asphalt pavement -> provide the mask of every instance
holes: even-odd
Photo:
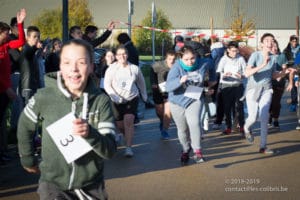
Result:
[[[250,145],[238,134],[232,134],[227,136],[221,135],[221,131],[208,131],[203,142],[203,153],[207,162],[196,164],[191,160],[187,166],[181,166],[180,161],[181,148],[176,133],[176,128],[173,122],[169,131],[171,138],[167,141],[161,141],[157,117],[154,109],[144,110],[144,117],[135,128],[134,144],[133,149],[135,154],[133,158],[127,158],[123,156],[125,146],[120,146],[114,158],[105,162],[105,173],[106,187],[110,200],[190,200],[241,199],[245,200],[262,199],[270,199],[275,200],[288,199],[295,200],[300,199],[300,173],[299,169],[300,163],[300,132],[295,130],[297,123],[296,113],[287,111],[286,96],[282,100],[282,113],[280,119],[280,130],[271,129],[268,138],[268,147],[276,151],[274,155],[263,155],[258,153],[259,147],[259,127],[257,122],[254,129],[255,139],[254,144]],[[38,176],[26,173],[20,166],[15,147],[10,145],[10,155],[14,158],[5,166],[0,167],[0,199],[7,200],[34,200],[39,198],[36,193]],[[213,125],[211,119],[209,127]]]

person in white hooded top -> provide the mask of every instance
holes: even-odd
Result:
[[[246,63],[244,58],[238,54],[238,43],[234,41],[230,41],[227,47],[226,53],[221,59],[218,65],[217,73],[220,73],[220,81],[221,93],[223,101],[224,111],[226,118],[226,124],[227,128],[224,130],[223,134],[231,134],[232,130],[232,116],[231,118],[232,111],[237,111],[233,113],[237,115],[238,122],[240,127],[240,132],[243,133],[244,118],[243,103],[240,99],[243,95],[244,89],[242,81],[244,70],[246,66]]]
[[[116,50],[116,58],[117,62],[114,63],[109,66],[105,74],[104,83],[104,88],[106,92],[110,97],[113,103],[112,104],[113,113],[116,121],[116,124],[120,132],[124,134],[126,143],[125,157],[133,157],[133,152],[131,147],[134,133],[134,124],[135,114],[137,110],[138,106],[138,98],[140,94],[144,102],[148,101],[147,100],[147,92],[145,83],[143,75],[139,67],[129,62],[128,61],[128,52],[124,46],[119,46]]]

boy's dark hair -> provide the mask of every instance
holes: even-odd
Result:
[[[118,42],[122,44],[124,44],[129,41],[131,41],[131,40],[128,34],[126,33],[120,33],[117,38]]]
[[[270,33],[264,33],[261,38],[260,40],[261,44],[265,38],[268,37],[273,37],[271,38],[275,39],[274,35]]]
[[[72,26],[69,30],[69,39],[73,39],[72,35],[70,35],[76,31],[74,30],[81,30],[81,27],[76,25],[74,26]]]
[[[175,55],[176,57],[176,52],[173,50],[169,50],[166,52],[166,56],[164,57],[170,56],[168,55],[173,56]]]
[[[92,33],[98,30],[98,28],[96,26],[92,25],[88,25],[85,29],[85,34]]]
[[[298,37],[295,35],[291,35],[289,40],[290,42],[294,40],[297,40],[298,42]]]
[[[232,47],[236,48],[240,47],[238,45],[238,42],[234,41],[230,41],[227,46],[227,48],[232,48]]]
[[[61,56],[61,54],[65,46],[69,46],[67,45],[73,44],[84,47],[87,51],[89,59],[90,57],[90,62],[93,63],[94,61],[94,50],[91,44],[84,40],[80,39],[71,39],[64,43],[61,49],[60,54],[60,58]]]
[[[17,18],[16,17],[12,17],[10,23],[11,28],[12,27],[16,25],[17,25]]]
[[[41,33],[40,32],[40,31],[38,27],[34,26],[29,26],[27,29],[27,35],[30,35],[30,33],[35,32]]]
[[[174,43],[179,42],[184,42],[184,40],[183,36],[179,35],[176,35],[174,38]]]
[[[4,22],[0,22],[0,33],[4,32],[5,31],[9,31],[10,30],[10,26],[6,23]]]

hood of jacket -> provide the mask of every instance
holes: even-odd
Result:
[[[56,88],[58,88],[62,95],[63,95],[68,98],[72,97],[71,96],[71,94],[65,86],[60,71],[56,71],[58,72],[51,72],[46,74],[45,77],[45,87]],[[90,94],[91,95],[99,95],[101,92],[95,85],[91,77],[89,77],[88,80],[87,85],[83,92],[83,93],[86,92]]]

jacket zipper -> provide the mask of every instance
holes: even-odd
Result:
[[[68,188],[71,189],[73,185],[74,181],[75,173],[75,163],[73,162],[71,163],[72,167],[72,172],[71,172],[69,184]],[[72,103],[71,110],[74,115],[76,115],[76,105],[77,101],[72,101]]]

